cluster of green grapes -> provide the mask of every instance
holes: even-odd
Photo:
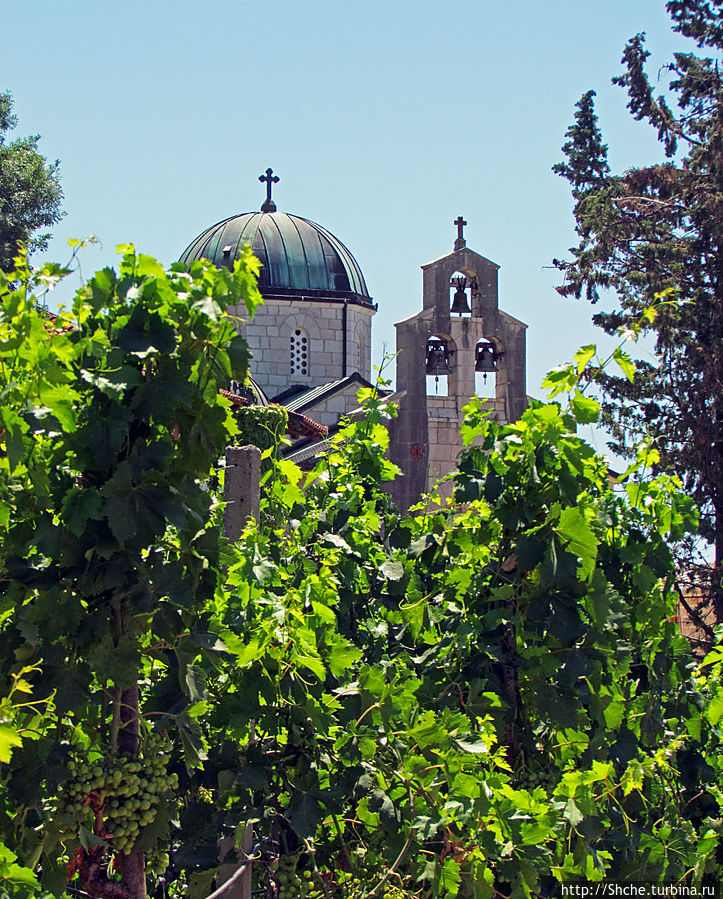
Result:
[[[297,870],[298,856],[288,854],[279,857],[273,876],[277,886],[277,899],[314,899],[317,891],[313,887],[313,876],[311,870],[305,869],[300,874]]]
[[[352,873],[345,871],[335,871],[334,878],[341,888],[341,892],[344,897],[351,897],[357,897],[362,895],[361,885],[356,877]]]
[[[547,769],[539,768],[532,768],[520,773],[520,785],[529,791],[533,791],[535,788],[540,787],[549,790],[557,784],[559,778],[559,774],[556,769],[552,768]]]
[[[95,830],[96,813],[99,809],[103,819],[104,837],[108,839],[115,851],[129,853],[137,839],[141,828],[154,820],[162,794],[178,787],[178,775],[166,773],[171,750],[161,738],[148,739],[143,756],[130,757],[122,755],[103,759],[80,761],[71,760],[67,765],[71,776],[64,784],[57,808],[60,815],[68,815],[79,825],[85,825],[91,832]],[[158,865],[164,860],[159,856]]]
[[[367,872],[361,880],[359,875],[341,871],[336,871],[335,877],[341,889],[341,895],[346,899],[358,899],[368,893],[371,885],[377,882],[383,872]],[[381,891],[378,895],[379,899],[413,899],[414,894],[408,892],[397,884],[389,880],[384,885]],[[317,899],[317,893],[316,889],[307,895],[307,899]],[[318,899],[322,899],[324,893],[319,890]]]
[[[157,877],[162,876],[166,871],[170,863],[170,858],[168,852],[156,849],[149,851],[146,855],[146,870]]]
[[[393,883],[386,883],[381,894],[382,899],[408,899],[412,895]]]

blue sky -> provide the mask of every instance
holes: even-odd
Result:
[[[229,215],[259,208],[265,194],[257,176],[270,165],[281,179],[274,192],[279,209],[308,217],[333,231],[356,255],[379,309],[375,322],[375,356],[379,358],[384,340],[393,349],[393,322],[416,312],[421,304],[421,264],[452,250],[457,214],[467,218],[467,245],[500,264],[500,305],[528,324],[528,391],[535,394],[544,372],[599,335],[589,323],[591,307],[558,297],[559,274],[548,266],[574,242],[569,189],[552,171],[579,96],[590,87],[598,90],[598,110],[614,171],[662,157],[652,131],[629,118],[622,90],[611,85],[626,40],[638,31],[647,31],[652,76],[683,42],[671,32],[662,0],[520,0],[513,4],[475,0],[451,3],[366,0],[273,0],[252,4],[239,0],[126,0],[122,4],[98,0],[0,0],[0,88],[13,91],[21,134],[40,132],[42,153],[60,159],[67,216],[55,230],[48,257],[65,260],[68,238],[97,234],[103,245],[83,254],[83,274],[114,261],[116,243],[130,241],[169,264],[202,229]]]

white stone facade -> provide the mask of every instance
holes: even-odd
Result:
[[[269,396],[274,396],[292,384],[314,387],[340,378],[356,370],[368,380],[371,373],[371,324],[374,308],[348,303],[305,299],[301,297],[287,300],[268,298],[256,310],[253,320],[246,319],[239,327],[246,337],[252,352],[250,370],[255,380]],[[300,353],[303,338],[307,348],[304,369]],[[243,311],[238,309],[237,314],[243,316]]]

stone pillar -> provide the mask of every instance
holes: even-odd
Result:
[[[231,540],[238,539],[249,517],[253,518],[258,524],[259,518],[261,452],[259,448],[249,445],[240,447],[227,447],[225,457],[224,501],[226,505],[224,511],[224,536]]]
[[[227,447],[225,455],[224,507],[224,536],[231,540],[238,539],[249,517],[259,522],[261,449],[248,445],[240,447]],[[251,854],[253,845],[253,825],[247,824],[244,831],[242,851],[238,853],[238,863],[221,866],[218,873],[219,879],[223,885],[234,876],[240,865],[247,861]],[[252,891],[252,866],[248,865],[241,874],[226,888],[220,887],[224,899],[251,899]],[[229,848],[222,846],[222,857]]]
[[[211,899],[218,894],[220,899],[252,899],[252,865],[248,864],[239,875],[239,868],[252,857],[253,845],[253,826],[250,822],[244,826],[244,836],[241,850],[236,852],[238,863],[223,864],[218,868],[217,879],[219,886],[209,899]],[[220,856],[224,858],[235,843],[235,836],[230,836],[220,841]]]

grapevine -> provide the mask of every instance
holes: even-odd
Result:
[[[237,410],[237,420],[239,428],[238,442],[252,444],[264,450],[277,448],[286,428],[288,420],[288,413],[284,407],[275,406],[257,406],[243,407]]]

